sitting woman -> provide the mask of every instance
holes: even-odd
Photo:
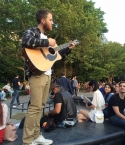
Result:
[[[105,109],[103,110],[104,116],[104,118],[108,118],[108,105],[109,99],[110,99],[113,94],[114,96],[114,91],[115,91],[113,86],[109,83],[106,83],[104,87],[104,93],[105,105]]]
[[[6,104],[1,102],[1,97],[0,99],[0,143],[3,141],[5,129],[7,121],[8,115],[8,108]]]
[[[77,113],[78,122],[83,122],[85,120],[90,120],[94,122],[95,122],[95,113],[98,109],[98,111],[102,111],[104,109],[105,105],[105,103],[104,98],[102,94],[99,90],[99,85],[97,81],[93,80],[92,79],[89,83],[89,86],[92,92],[93,92],[93,97],[92,102],[91,104],[87,104],[86,102],[86,106],[89,110],[90,111],[86,110],[80,109],[78,115]]]

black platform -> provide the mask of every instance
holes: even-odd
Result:
[[[125,130],[121,128],[115,126],[111,124],[107,121],[103,123],[97,124],[90,121],[86,121],[88,122],[81,123],[77,123],[74,127],[65,129],[62,129],[58,128],[54,130],[51,132],[44,132],[41,128],[41,132],[42,132],[44,137],[53,140],[53,145],[125,145],[124,139],[125,137]],[[5,141],[0,145],[22,145],[22,129],[18,129],[17,133],[19,137],[18,138],[16,141],[12,142],[9,142]]]

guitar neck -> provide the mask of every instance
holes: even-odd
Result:
[[[56,51],[62,50],[63,49],[69,46],[70,46],[70,42],[68,43],[66,43],[59,46],[53,49]]]

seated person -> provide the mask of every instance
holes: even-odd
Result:
[[[0,143],[4,142],[3,141],[5,129],[7,121],[8,113],[8,108],[6,104],[4,103],[2,103],[1,97],[0,99],[0,110],[3,110],[1,111],[0,112]]]
[[[115,87],[114,85],[115,90],[115,94],[118,93],[119,93],[119,83],[115,83]]]
[[[9,92],[11,97],[12,97],[13,92],[14,92],[10,85],[10,83],[6,83],[8,84],[4,86],[3,89],[5,89]]]
[[[125,107],[125,81],[121,82],[119,84],[119,93],[116,94],[112,96],[110,100],[109,99],[108,107],[108,111],[109,121],[113,124],[117,126],[121,127],[125,129],[125,109],[124,111]]]
[[[54,94],[54,109],[49,112],[46,112],[46,116],[54,116],[54,120],[58,127],[65,127],[65,123],[64,120],[68,120],[70,118],[71,120],[71,118],[75,121],[77,121],[76,117],[77,115],[77,111],[76,106],[74,102],[71,94],[67,91],[63,89],[60,85],[56,84],[55,83],[52,87],[52,90]]]
[[[106,119],[108,118],[108,103],[110,99],[112,96],[113,94],[114,96],[114,91],[115,91],[113,86],[109,83],[106,83],[104,87],[104,93],[105,105],[105,109],[103,111],[105,120]]]
[[[89,88],[90,86],[91,91],[93,91],[93,96],[92,103],[86,103],[86,107],[90,110],[89,111],[87,110],[80,109],[78,115],[77,114],[78,120],[78,122],[83,122],[85,120],[90,120],[94,122],[95,122],[95,114],[97,110],[100,111],[102,111],[105,107],[105,103],[104,98],[102,94],[99,90],[99,85],[97,81],[93,80],[92,79],[89,83]]]
[[[3,102],[4,99],[4,101],[8,100],[6,98],[6,94],[1,88],[0,91],[0,97]]]

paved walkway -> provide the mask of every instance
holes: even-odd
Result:
[[[25,96],[20,96],[20,101],[21,103],[28,102],[29,102],[29,97],[31,96],[27,95],[23,95]],[[79,91],[78,96],[83,95],[83,96],[92,97],[92,93],[84,93],[80,92]],[[14,115],[22,112],[22,110],[13,109],[12,112],[12,117]],[[11,122],[16,124],[17,123],[21,122],[19,121],[21,120],[11,119]],[[11,99],[9,97],[7,101],[4,101],[8,106],[9,107]],[[28,103],[24,104],[24,108],[27,108],[27,104]],[[17,107],[21,109],[22,107],[23,106],[19,106]],[[24,113],[28,112],[26,111],[28,110],[24,110]],[[77,108],[78,109],[80,109],[78,105]],[[10,107],[9,109],[9,114],[10,112]],[[45,105],[48,106],[48,104]],[[49,97],[48,96],[48,98],[49,98]],[[16,101],[15,102],[16,104]],[[81,105],[81,107],[82,107],[82,106]]]

